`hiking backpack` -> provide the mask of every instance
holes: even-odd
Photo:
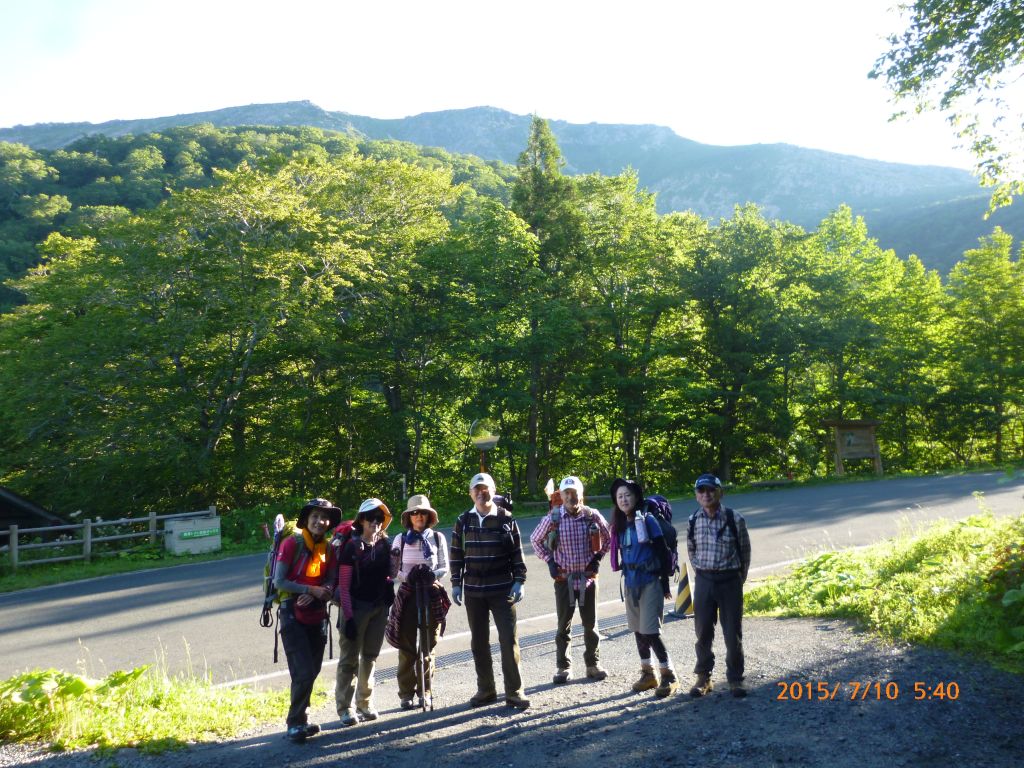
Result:
[[[725,521],[726,525],[732,534],[738,553],[740,540],[733,510],[723,506],[722,509],[725,514]],[[695,536],[695,526],[696,518],[700,510],[698,509],[688,518],[688,530],[687,535],[688,541],[694,548],[696,547]]]
[[[672,521],[672,509],[670,504],[664,496],[657,494],[645,498],[643,507],[644,512],[655,517],[663,534],[664,540],[670,554],[670,568],[669,577],[679,571],[678,537]]]
[[[260,620],[260,625],[267,628],[273,626],[272,606],[280,603],[280,595],[274,583],[274,571],[281,543],[289,537],[296,534],[295,522],[291,521],[285,521],[283,515],[278,515],[274,523],[275,532],[272,544],[268,552],[263,571],[263,582],[264,600]],[[302,553],[303,548],[296,547],[296,556]]]
[[[335,549],[335,554],[336,562],[345,546],[351,539],[353,535],[353,521],[342,521],[335,529],[329,545]]]

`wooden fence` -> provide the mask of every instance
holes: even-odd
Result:
[[[12,571],[16,571],[21,566],[77,560],[91,561],[93,555],[117,554],[117,551],[93,553],[93,544],[135,539],[147,537],[152,545],[166,532],[158,527],[159,521],[216,516],[216,505],[211,505],[207,510],[163,515],[152,513],[146,518],[127,518],[109,521],[105,520],[93,521],[87,518],[81,523],[20,529],[16,524],[9,527],[8,545],[0,550],[7,549]],[[19,556],[27,550],[48,549],[62,549],[66,547],[81,547],[81,553],[21,561]],[[20,536],[58,533],[67,531],[70,538],[22,544],[18,541]],[[130,530],[125,533],[97,536],[93,532],[93,528],[124,527],[139,527],[145,525],[147,530]],[[81,531],[80,536],[74,536],[74,531]]]

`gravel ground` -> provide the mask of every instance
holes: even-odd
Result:
[[[745,619],[748,697],[741,700],[730,697],[724,683],[724,648],[716,637],[715,692],[696,701],[685,694],[692,680],[693,640],[691,621],[672,620],[664,633],[681,681],[680,693],[664,701],[628,690],[639,669],[632,637],[622,628],[603,623],[602,663],[611,673],[603,683],[576,679],[561,687],[550,683],[555,660],[549,636],[522,637],[524,678],[532,709],[520,714],[499,703],[474,711],[466,704],[475,687],[472,664],[464,654],[441,655],[434,712],[400,711],[392,669],[379,671],[376,697],[380,720],[340,729],[332,704],[310,717],[324,726],[324,733],[301,746],[282,739],[282,725],[262,729],[219,744],[200,744],[152,758],[127,749],[101,758],[89,751],[55,755],[20,745],[0,745],[0,766],[22,765],[85,768],[116,765],[125,768],[159,768],[326,765],[354,757],[361,768],[426,768],[473,763],[490,768],[551,765],[565,768],[651,764],[662,766],[831,766],[847,768],[948,765],[1020,766],[1024,721],[1024,680],[963,656],[911,647],[886,645],[838,620]],[[915,700],[914,683],[956,683],[959,698]],[[818,683],[822,684],[835,698],[818,699]],[[576,639],[573,649],[579,666],[582,651]],[[804,695],[794,701],[795,687]],[[807,698],[808,683],[815,697]]]

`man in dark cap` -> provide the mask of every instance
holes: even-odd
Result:
[[[744,518],[737,512],[720,504],[724,491],[721,481],[717,476],[707,473],[699,476],[695,483],[695,496],[700,508],[689,517],[687,541],[688,555],[695,572],[693,595],[696,662],[695,666],[696,680],[689,694],[695,698],[712,692],[711,674],[715,660],[712,645],[716,620],[720,620],[726,651],[727,679],[732,696],[742,697],[747,694],[743,684],[744,660],[742,641],[743,586],[747,577],[751,559],[751,545]]]

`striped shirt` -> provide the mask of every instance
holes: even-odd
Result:
[[[475,508],[460,516],[455,523],[450,550],[451,581],[453,586],[463,586],[467,596],[479,596],[510,591],[513,581],[526,582],[526,571],[518,523],[503,510],[499,513],[492,504],[492,512],[484,516],[479,515]]]
[[[721,506],[714,517],[710,517],[702,508],[694,513],[694,536],[692,540],[688,536],[687,544],[690,561],[696,570],[714,571],[739,570],[745,581],[751,558],[751,545],[744,518],[733,510],[739,541],[735,538],[726,521],[725,507]]]

